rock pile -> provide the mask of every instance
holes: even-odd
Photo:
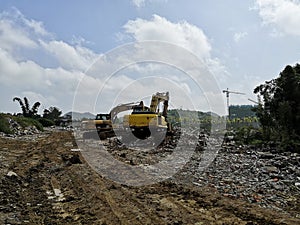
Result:
[[[300,209],[300,154],[288,152],[279,152],[274,149],[258,149],[245,146],[226,145],[220,148],[216,155],[212,155],[215,157],[211,164],[205,168],[201,167],[207,151],[211,151],[212,146],[206,143],[209,138],[205,135],[200,136],[201,138],[190,161],[186,165],[183,169],[178,172],[171,180],[176,183],[192,183],[198,186],[208,186],[213,187],[225,196],[232,198],[242,199],[252,203],[258,204],[263,207],[270,208],[284,209],[286,207],[294,206],[296,211]],[[172,149],[177,145],[169,142],[156,148],[145,151],[125,147],[115,139],[111,139],[106,146],[111,154],[119,160],[135,165],[144,164],[152,164],[156,163],[172,153]],[[219,140],[214,139],[209,141],[211,143],[219,143]],[[191,135],[191,132],[183,131],[181,132]],[[191,143],[186,143],[187,146]]]
[[[188,167],[180,172],[186,175],[189,174],[192,178],[194,185],[203,186],[207,185],[215,188],[226,197],[245,199],[249,202],[258,204],[264,207],[282,209],[289,206],[295,206],[295,211],[299,210],[300,192],[300,154],[288,152],[279,153],[275,151],[251,148],[244,146],[233,146],[221,148],[212,164],[203,171],[197,171],[197,164],[201,159],[201,154],[194,155]]]
[[[8,134],[1,132],[0,131],[0,136],[4,137],[15,138],[20,137],[31,136],[41,134],[41,130],[40,132],[35,126],[25,126],[27,127],[22,126],[16,121],[10,118],[7,118],[9,124],[9,128],[11,131],[12,132]]]
[[[12,119],[8,119],[10,127],[10,129],[14,134],[18,136],[21,135],[30,135],[35,134],[41,132],[34,126],[32,126],[22,127],[19,123]]]

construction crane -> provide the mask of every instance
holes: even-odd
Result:
[[[249,98],[248,99],[249,101],[254,103],[258,105],[261,104],[257,101],[255,101]]]
[[[233,91],[231,91],[227,88],[226,90],[223,90],[223,93],[226,93],[227,102],[228,116],[230,116],[229,113],[230,113],[229,110],[229,94],[236,94],[245,95],[245,93]]]

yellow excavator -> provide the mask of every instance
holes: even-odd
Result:
[[[170,125],[167,121],[167,113],[169,97],[169,92],[158,92],[152,96],[150,107],[145,106],[142,100],[139,105],[133,107],[133,112],[129,115],[125,115],[123,119],[123,127],[129,127],[135,136],[140,139],[145,139],[151,136],[151,131],[157,134],[163,132],[169,132],[171,129]],[[161,102],[163,102],[163,108],[162,112],[159,112],[159,108]]]
[[[111,110],[109,114],[97,114],[95,120],[83,121],[81,124],[82,130],[84,131],[83,136],[84,139],[92,138],[96,138],[100,137],[101,140],[105,139],[109,137],[115,136],[114,129],[119,131],[119,133],[125,135],[124,131],[129,128],[132,133],[139,139],[145,139],[153,135],[164,133],[170,134],[172,129],[170,125],[167,121],[167,115],[169,96],[169,92],[158,92],[152,95],[150,107],[145,106],[143,102],[137,103],[134,102],[130,103],[122,104],[118,105]],[[123,120],[123,128],[118,127],[115,123],[118,113],[129,110],[133,112],[129,115],[124,115]],[[161,102],[163,102],[163,108],[162,112],[159,111]]]
[[[138,103],[125,103],[127,104],[122,104],[118,105],[111,110],[109,114],[97,114],[94,120],[86,120],[81,122],[81,129],[83,132],[83,139],[98,138],[98,137],[102,140],[106,139],[107,138],[115,136],[114,129],[114,123],[117,117],[117,114],[124,111],[130,110],[139,105]]]

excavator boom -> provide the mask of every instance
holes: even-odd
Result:
[[[117,114],[119,114],[121,112],[133,109],[135,107],[140,105],[141,104],[136,102],[132,102],[130,103],[120,104],[115,107],[111,110],[109,114],[111,115],[111,120],[114,122],[117,116]]]
[[[163,92],[161,93],[157,92],[156,94],[152,95],[151,103],[150,107],[150,111],[152,112],[156,112],[159,105],[159,103],[163,101],[168,102],[169,98],[169,92]],[[167,107],[168,104],[164,104]],[[164,107],[164,111],[166,111],[165,108],[165,106]]]

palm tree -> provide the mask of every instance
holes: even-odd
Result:
[[[40,105],[40,102],[35,102],[31,109],[30,108],[29,102],[27,98],[25,96],[24,99],[24,103],[19,97],[15,97],[14,99],[13,97],[13,101],[18,101],[21,107],[22,113],[24,117],[33,117],[37,116],[38,109]]]

